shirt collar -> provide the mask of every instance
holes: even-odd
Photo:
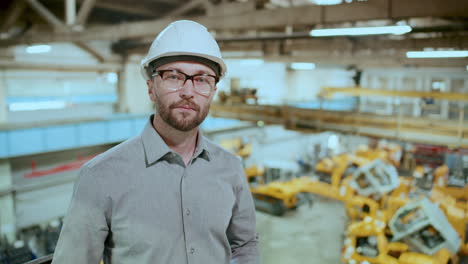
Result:
[[[145,154],[146,163],[148,167],[149,166],[160,160],[169,153],[174,153],[174,151],[168,147],[159,134],[154,128],[152,123],[154,116],[152,114],[142,132],[141,137]],[[210,157],[209,152],[207,146],[206,140],[199,130],[197,137],[197,145],[195,149],[194,158],[200,157],[206,159],[204,160],[210,161]]]
[[[204,160],[210,161],[210,153],[208,149],[207,140],[203,135],[201,131],[199,130],[198,129],[197,141],[197,145],[194,153],[194,157],[196,158],[200,157],[206,159]]]

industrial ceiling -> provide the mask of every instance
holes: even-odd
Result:
[[[434,59],[409,59],[405,57],[406,51],[416,51],[426,49],[445,49],[468,50],[468,1],[452,0],[349,0],[342,1],[310,0],[192,0],[188,1],[176,0],[41,0],[5,0],[0,3],[0,47],[8,47],[13,45],[58,42],[71,42],[86,50],[104,62],[108,59],[101,55],[99,50],[89,45],[89,41],[99,40],[108,42],[114,52],[124,57],[133,54],[145,54],[152,40],[167,24],[176,19],[191,19],[206,25],[218,40],[227,57],[236,57],[254,56],[277,61],[312,61],[325,64],[356,65],[363,67],[409,66],[422,67],[467,67],[468,58]],[[311,29],[365,26],[385,26],[405,23],[412,27],[412,32],[402,35],[387,35],[332,37],[311,37],[309,33]],[[336,5],[324,5],[333,1]]]

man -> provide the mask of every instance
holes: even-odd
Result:
[[[238,158],[210,142],[200,134],[198,126],[206,117],[216,89],[216,83],[226,70],[218,45],[204,26],[191,21],[178,21],[171,24],[159,34],[151,46],[147,56],[142,60],[142,73],[147,82],[149,96],[155,104],[156,111],[141,134],[105,152],[84,165],[76,182],[72,201],[58,243],[53,260],[53,264],[97,264],[103,257],[104,263],[121,264],[133,263],[144,264],[194,263],[207,264],[236,263],[241,264],[260,263],[255,228],[255,212],[252,199],[241,164]]]

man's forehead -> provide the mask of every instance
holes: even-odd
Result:
[[[156,70],[162,70],[173,69],[182,71],[188,74],[192,74],[199,73],[201,72],[210,74],[215,75],[215,73],[211,68],[204,64],[199,62],[191,61],[176,61],[159,66]]]

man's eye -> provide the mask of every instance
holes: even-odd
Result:
[[[178,79],[178,75],[174,74],[171,74],[167,76],[167,79],[169,79],[173,80]]]

